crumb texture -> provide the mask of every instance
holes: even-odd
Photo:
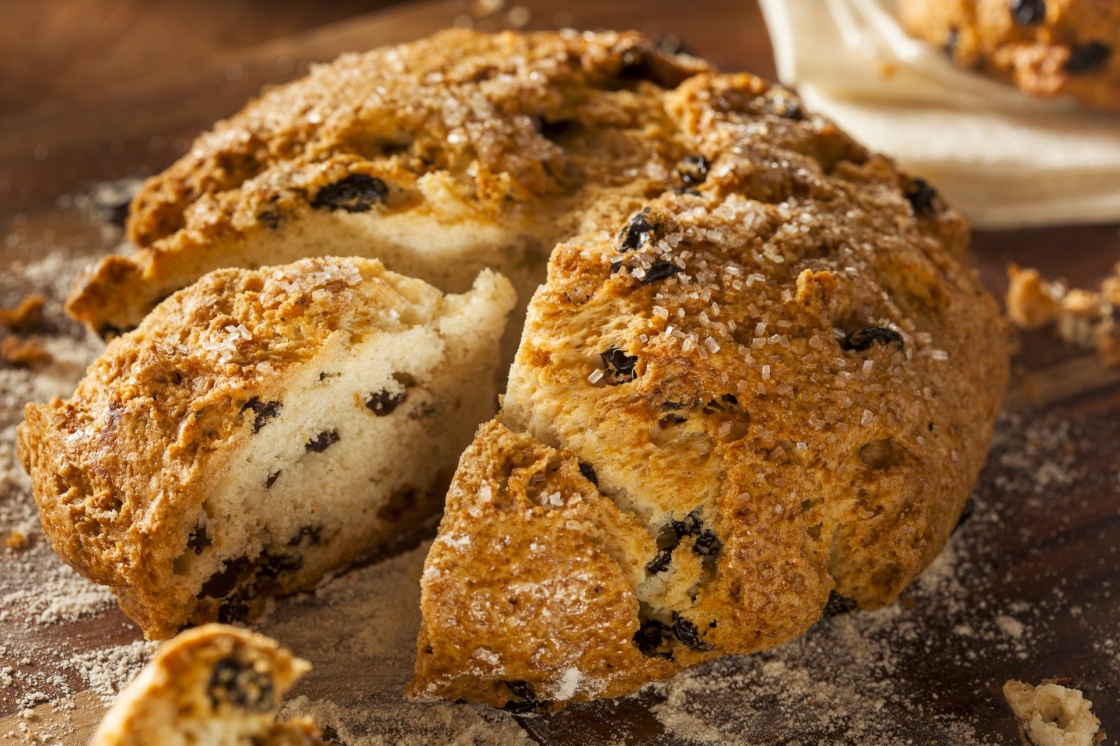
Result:
[[[1104,733],[1100,729],[1100,721],[1091,711],[1091,704],[1078,689],[1068,687],[1057,681],[1045,681],[1037,686],[1011,680],[1004,684],[1003,693],[1019,724],[1019,733],[1024,746],[1094,746],[1104,740]]]
[[[486,270],[467,294],[446,296],[425,283],[390,273],[374,260],[317,258],[275,268],[218,271],[165,301],[134,331],[114,340],[88,371],[71,398],[29,405],[19,433],[19,457],[31,476],[44,530],[61,557],[86,577],[111,587],[125,609],[151,638],[166,638],[187,623],[238,619],[259,612],[265,597],[307,587],[326,574],[370,554],[437,509],[456,460],[475,428],[495,410],[493,376],[499,342],[515,294],[506,279]]]

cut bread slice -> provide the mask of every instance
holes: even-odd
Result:
[[[212,624],[184,632],[162,646],[138,677],[119,695],[91,740],[91,746],[315,746],[324,744],[319,729],[307,718],[280,723],[275,722],[282,695],[311,667],[306,661],[294,657],[271,638],[226,625]]]
[[[494,379],[499,340],[516,297],[508,281],[493,272],[481,272],[469,293],[445,296],[424,282],[388,272],[375,260],[316,258],[277,268],[216,271],[165,301],[136,330],[112,342],[69,400],[28,406],[19,434],[20,457],[32,478],[45,532],[62,558],[92,580],[112,586],[124,609],[151,638],[166,638],[188,623],[236,619],[258,610],[263,596],[294,591],[375,551],[439,507],[456,460],[476,427],[497,409]]]

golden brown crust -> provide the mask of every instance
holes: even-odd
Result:
[[[412,695],[458,697],[523,709],[634,691],[642,682],[719,656],[768,648],[801,634],[820,616],[834,591],[833,607],[872,609],[891,602],[940,550],[957,520],[985,457],[1008,374],[1005,332],[995,303],[966,264],[967,226],[924,181],[911,178],[818,117],[802,114],[796,97],[749,75],[697,75],[665,96],[677,146],[690,155],[659,182],[646,182],[645,199],[605,201],[550,258],[548,283],[533,296],[500,421],[483,428],[461,462],[425,579],[422,634]],[[507,546],[541,545],[536,509],[526,513],[489,507],[479,492],[500,489],[506,474],[518,475],[527,454],[542,452],[586,466],[599,487],[565,483],[560,498],[579,490],[584,504],[608,497],[621,512],[601,515],[616,527],[585,532],[585,544],[570,547],[631,584],[625,602],[595,616],[520,615],[517,606],[555,603],[553,593],[585,599],[602,583],[545,563],[492,561]],[[604,624],[609,644],[630,633],[618,678],[599,689],[604,676],[576,659],[545,655],[559,629],[595,630]],[[486,614],[461,614],[475,588],[524,588],[516,608],[479,593]],[[593,551],[598,533],[616,537],[626,556]],[[478,647],[502,664],[488,669],[469,656]]]
[[[294,657],[270,638],[233,627],[214,624],[186,631],[162,646],[139,677],[122,693],[95,733],[90,746],[174,746],[198,743],[230,746],[252,742],[261,746],[320,746],[323,742],[318,728],[308,720],[274,723],[282,695],[310,667],[307,662]]]
[[[903,22],[910,32],[946,50],[952,60],[964,67],[976,69],[1013,83],[1028,93],[1041,96],[1068,95],[1094,107],[1120,111],[1120,6],[1109,0],[913,0],[901,0],[900,11]]]
[[[232,468],[234,454],[253,449],[263,422],[311,391],[289,391],[295,378],[308,386],[305,362],[321,358],[326,366],[352,338],[405,329],[423,311],[440,315],[442,294],[428,284],[389,273],[375,260],[318,258],[279,268],[216,271],[160,304],[137,329],[111,342],[69,399],[27,405],[18,434],[19,457],[31,477],[42,524],[57,554],[86,577],[112,587],[126,613],[138,622],[149,638],[167,638],[188,621],[199,623],[216,619],[239,571],[234,547],[221,547],[231,586],[208,593],[197,571],[189,568],[191,533],[208,518],[203,507]],[[315,581],[324,571],[348,564],[372,549],[340,541],[330,550],[332,567],[317,567],[301,547],[303,567],[269,581],[280,594]],[[427,512],[428,484],[421,484],[401,507],[385,507],[384,523],[414,520]],[[505,295],[499,317],[512,305],[512,292],[504,281],[494,282]],[[310,434],[296,430],[291,434],[297,455]],[[380,420],[360,401],[354,401],[357,416]],[[292,543],[287,535],[272,538],[282,547]],[[221,542],[210,530],[195,537]],[[362,521],[381,521],[370,508]],[[430,478],[439,480],[437,466],[429,463]],[[211,556],[197,543],[193,555]],[[290,508],[279,503],[270,509],[276,513]]]
[[[279,264],[256,253],[256,240],[267,241],[311,213],[364,212],[371,221],[406,214],[425,216],[444,226],[469,220],[555,236],[558,213],[594,202],[598,188],[628,186],[645,167],[669,144],[658,139],[661,90],[709,67],[696,59],[659,52],[651,41],[636,34],[482,34],[454,29],[411,44],[344,56],[330,65],[316,66],[308,77],[270,91],[196,141],[190,152],[165,172],[148,180],[132,204],[128,233],[140,250],[133,258],[109,257],[81,278],[68,303],[69,312],[105,334],[131,328],[161,298],[215,267]],[[556,240],[546,241],[540,262]]]

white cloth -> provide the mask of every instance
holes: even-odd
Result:
[[[997,228],[1120,221],[1120,114],[1086,110],[1070,100],[1032,98],[1013,87],[955,67],[938,49],[908,36],[897,20],[894,0],[761,0],[782,83],[798,89],[807,106],[829,117],[871,149],[891,155],[909,171],[928,180],[979,227]]]

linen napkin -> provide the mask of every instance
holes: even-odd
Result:
[[[890,155],[909,171],[928,180],[979,228],[1002,228],[1120,221],[1120,114],[1087,110],[1069,99],[1035,99],[1008,85],[956,67],[937,49],[908,35],[898,22],[894,0],[760,0],[774,46],[780,81],[798,90],[808,107],[828,116],[871,149]]]

